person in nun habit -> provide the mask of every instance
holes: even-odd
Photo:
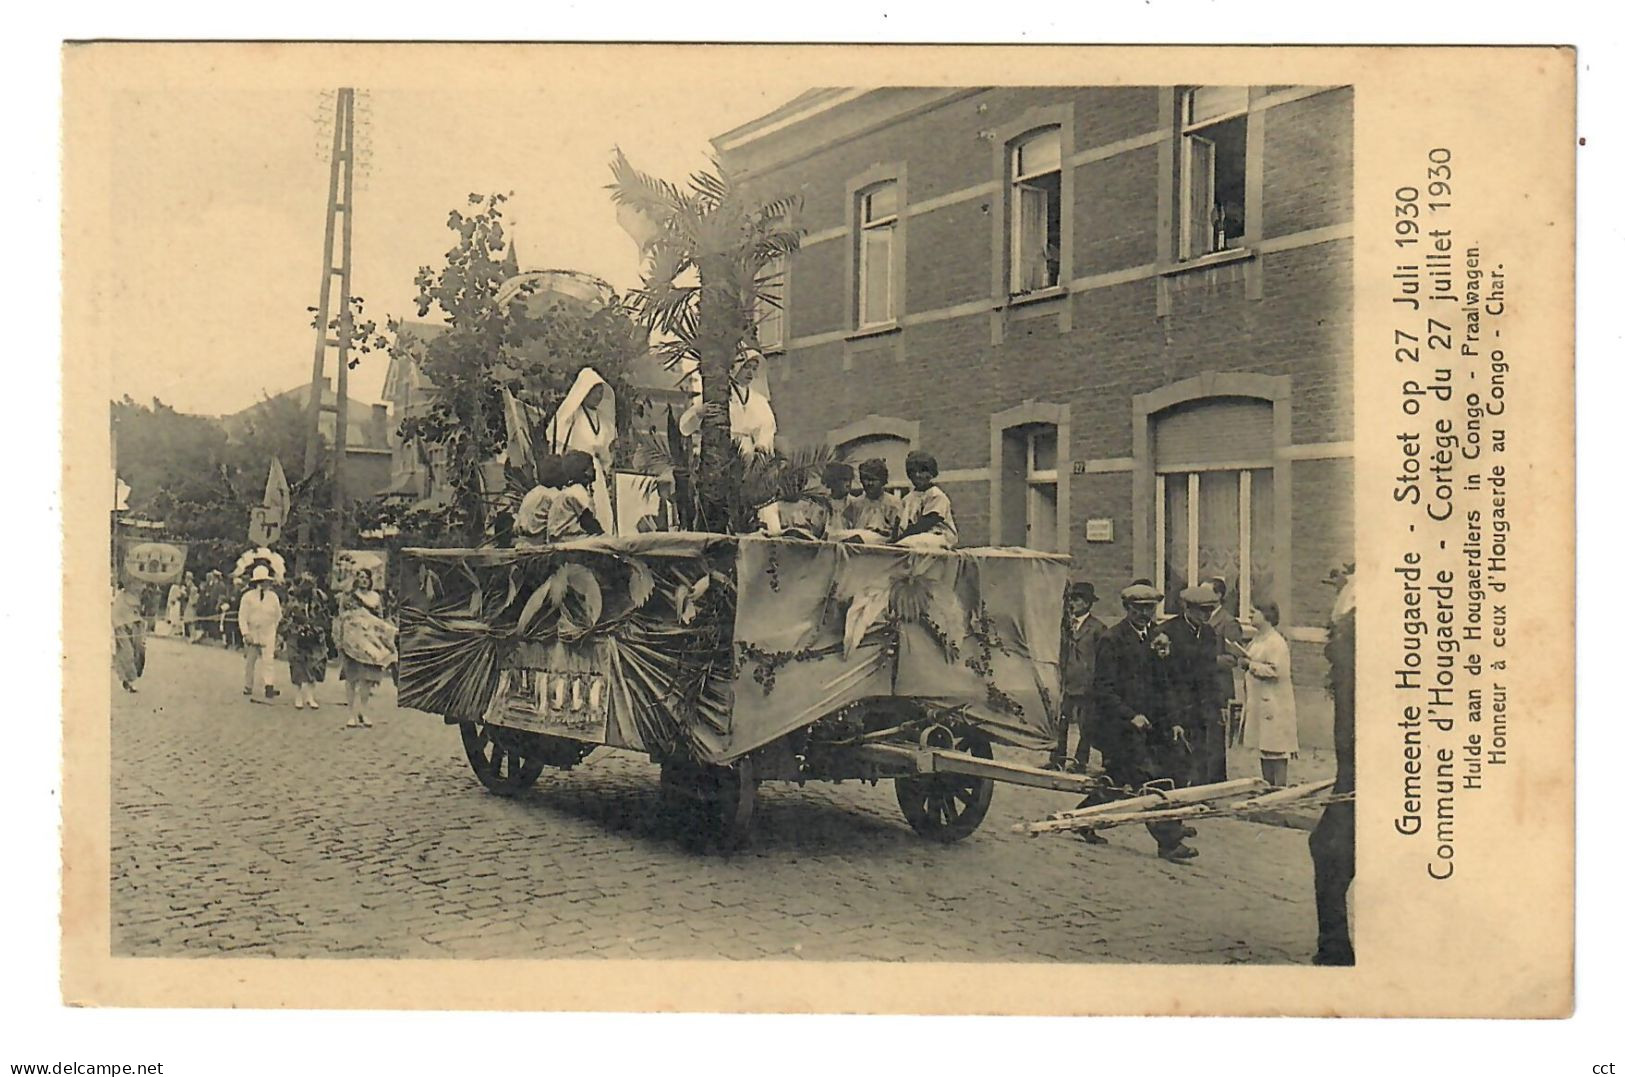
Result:
[[[749,457],[759,453],[772,453],[777,435],[776,417],[771,402],[771,392],[763,366],[763,356],[758,350],[741,346],[735,360],[729,388],[729,414],[731,435],[742,456]],[[685,437],[692,437],[699,432],[704,411],[703,398],[698,396],[679,419],[679,431]]]
[[[592,367],[584,367],[579,372],[564,400],[548,425],[545,434],[550,452],[561,456],[571,452],[583,452],[590,457],[595,469],[595,477],[588,485],[593,514],[605,531],[614,532],[614,521],[610,491],[614,472],[613,446],[617,435],[616,401],[614,391]]]

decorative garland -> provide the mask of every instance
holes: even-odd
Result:
[[[769,651],[742,640],[735,640],[735,648],[737,655],[735,665],[735,678],[743,673],[747,659],[754,664],[751,670],[752,678],[762,686],[764,696],[772,693],[776,684],[777,673],[785,666],[792,662],[804,662],[827,657],[840,653],[842,647],[839,643],[807,648],[797,651]]]

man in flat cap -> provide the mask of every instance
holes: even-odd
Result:
[[[1222,702],[1216,687],[1220,642],[1209,621],[1221,598],[1208,584],[1187,587],[1180,592],[1181,614],[1158,627],[1169,641],[1168,672],[1172,721],[1185,731],[1180,747],[1185,754],[1186,778],[1192,784],[1203,784],[1213,779],[1210,750],[1223,751]]]
[[[1091,613],[1097,597],[1093,582],[1075,580],[1067,587],[1062,628],[1061,664],[1062,693],[1058,739],[1049,759],[1049,769],[1085,773],[1093,741],[1090,712],[1095,669],[1095,653],[1099,640],[1107,630],[1103,621]],[[1076,728],[1078,739],[1076,753],[1068,762],[1069,731]]]
[[[1163,596],[1148,580],[1137,580],[1120,593],[1126,617],[1103,634],[1096,651],[1093,703],[1094,733],[1105,760],[1106,773],[1114,785],[1135,790],[1155,779],[1170,779],[1182,785],[1189,770],[1189,757],[1182,743],[1186,732],[1176,724],[1169,706],[1168,639],[1155,625],[1157,607]],[[1157,843],[1159,857],[1176,862],[1192,859],[1198,852],[1182,843],[1188,829],[1179,820],[1146,824]],[[1094,844],[1106,839],[1086,829],[1080,836]],[[1108,797],[1093,793],[1084,804],[1100,803]]]

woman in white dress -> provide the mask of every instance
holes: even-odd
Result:
[[[181,637],[185,631],[185,609],[187,602],[187,585],[184,579],[171,585],[167,593],[166,626],[166,636]]]
[[[771,403],[771,393],[763,366],[763,355],[755,349],[742,348],[736,358],[729,393],[729,413],[732,438],[744,456],[772,452],[777,433],[776,418]],[[679,428],[684,437],[698,434],[704,403],[697,399],[680,419]]]
[[[587,366],[581,370],[562,404],[548,425],[546,435],[550,451],[558,456],[570,451],[583,451],[593,457],[597,474],[591,490],[594,514],[607,533],[615,534],[609,489],[613,479],[613,445],[616,438],[616,403],[613,391],[595,370]]]
[[[1246,675],[1242,745],[1259,752],[1262,776],[1273,787],[1286,786],[1289,760],[1299,751],[1295,699],[1291,674],[1291,657],[1288,643],[1278,630],[1279,609],[1273,602],[1261,602],[1252,612],[1250,620],[1257,633],[1238,662]]]

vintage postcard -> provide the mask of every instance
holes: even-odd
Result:
[[[1574,1006],[1574,51],[1564,48],[1262,48],[78,43],[64,52],[65,770],[62,998],[79,1005],[777,1012],[1565,1017]]]

